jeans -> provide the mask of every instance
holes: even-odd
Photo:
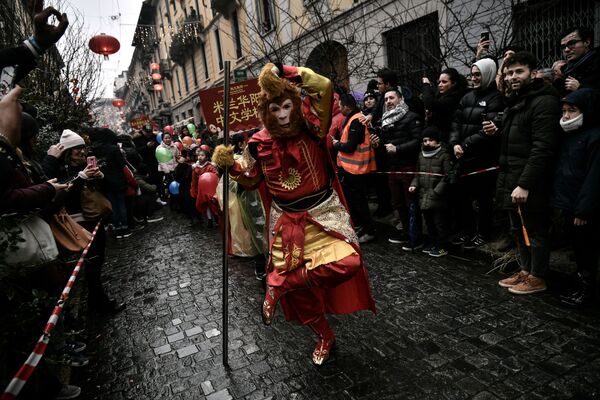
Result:
[[[125,192],[123,191],[121,192],[108,192],[107,196],[111,203],[113,208],[112,213],[112,217],[111,221],[115,229],[124,229],[128,228],[127,210],[126,205],[125,196]]]

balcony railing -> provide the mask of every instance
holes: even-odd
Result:
[[[173,36],[169,52],[171,59],[177,64],[182,65],[189,56],[190,58],[194,46],[204,41],[204,26],[202,16],[196,16],[189,16],[178,22],[179,27],[179,31]]]

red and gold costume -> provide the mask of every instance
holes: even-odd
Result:
[[[287,320],[296,319],[312,328],[319,337],[312,357],[314,364],[320,364],[328,358],[335,339],[334,335],[325,318],[325,313],[344,314],[366,309],[376,312],[358,243],[325,143],[331,116],[332,86],[330,81],[307,68],[283,66],[283,71],[269,63],[260,74],[259,81],[262,90],[260,113],[266,128],[252,136],[241,158],[234,163],[230,170],[231,177],[244,186],[253,187],[263,180],[269,195],[264,202],[268,219],[270,256],[267,279],[267,291],[263,308],[263,321],[270,325],[279,298]],[[283,105],[289,98],[294,103],[289,124],[281,125],[269,110],[270,104]],[[220,152],[218,148],[213,160],[219,164]],[[300,99],[298,88],[302,89],[304,100]]]

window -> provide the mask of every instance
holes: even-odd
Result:
[[[409,85],[413,90],[421,87],[421,77],[426,76],[437,77],[440,70],[440,46],[438,20],[438,14],[435,12],[402,25],[392,30],[383,33],[383,37],[387,54],[388,68],[397,72],[399,80],[403,85]]]
[[[214,31],[217,55],[218,59],[219,70],[223,70],[223,58],[221,48],[220,33],[218,29],[214,30]]]
[[[231,16],[232,26],[236,56],[238,59],[242,57],[242,48],[240,32],[239,25],[238,15],[237,10],[234,10]]]
[[[198,85],[197,70],[196,71],[195,60],[195,50],[192,51],[191,61],[192,73],[195,87],[199,86]]]
[[[204,70],[205,79],[209,79],[209,72],[206,54],[204,42],[201,42],[200,45],[201,56],[203,64]]]
[[[184,80],[185,89],[186,91],[186,95],[189,91],[189,86],[187,74],[186,64],[185,61],[182,65],[182,72]]]
[[[272,31],[275,25],[274,22],[274,14],[273,9],[272,0],[257,0],[257,13],[261,31],[265,33]]]
[[[177,69],[175,70],[177,83],[178,91],[179,96],[181,96],[181,87],[179,75],[179,69]]]

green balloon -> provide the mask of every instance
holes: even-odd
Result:
[[[190,134],[194,135],[196,131],[196,127],[195,124],[191,123],[189,123],[188,125],[187,123],[187,128]]]
[[[158,147],[156,150],[155,154],[157,161],[163,163],[171,161],[173,159],[173,155],[170,150],[164,147]]]

